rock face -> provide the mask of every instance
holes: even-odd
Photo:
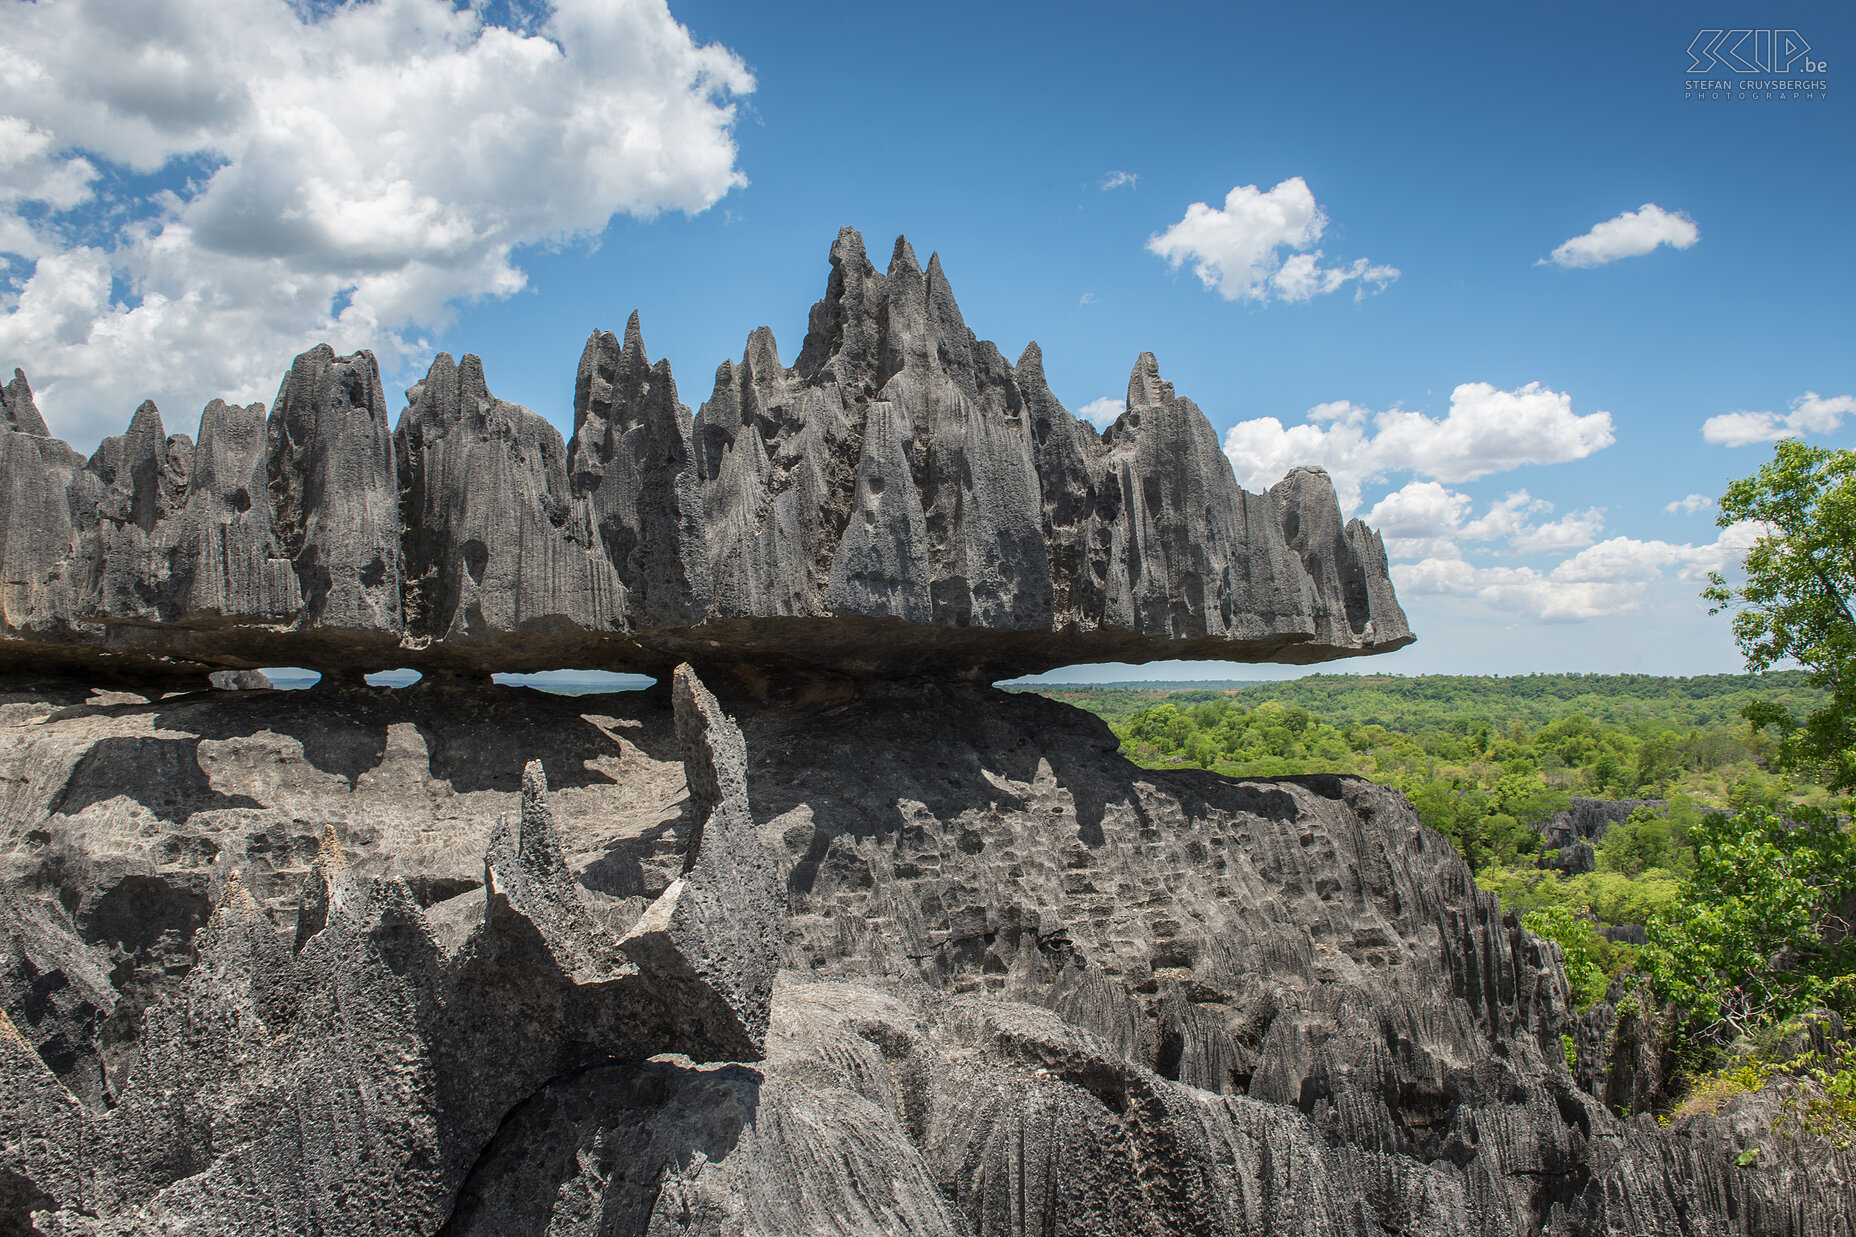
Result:
[[[1527,933],[1396,793],[1335,776],[1252,782],[1132,767],[1100,721],[1039,697],[994,692],[984,679],[1077,661],[1187,656],[1308,662],[1408,644],[1378,535],[1341,517],[1326,474],[1302,467],[1263,495],[1240,490],[1206,419],[1139,357],[1122,419],[1099,435],[1051,395],[1035,344],[1013,364],[965,327],[940,265],[899,243],[881,274],[848,229],[792,367],[762,328],[693,415],[637,328],[590,338],[576,380],[572,437],[490,394],[477,358],[439,356],[392,428],[373,356],[299,356],[270,410],[209,404],[195,440],[167,433],[152,403],[86,461],[49,436],[22,375],[0,391],[0,641],[0,699],[0,1236],[178,1234],[997,1235],[1766,1234],[1851,1237],[1856,1154],[1808,1131],[1773,1134],[1780,1099],[1761,1092],[1665,1131],[1607,1108],[1654,1092],[1663,1065],[1626,1001],[1574,1018],[1557,948]],[[652,692],[572,698],[489,684],[488,673],[572,665],[661,673]],[[262,664],[322,670],[315,692],[269,691]],[[401,692],[366,687],[362,673],[409,664],[428,674]]]
[[[1567,1067],[1561,1038],[1599,1033],[1573,1017],[1556,948],[1526,933],[1397,794],[1348,778],[1245,781],[1132,767],[1098,720],[1041,698],[949,684],[875,684],[846,704],[803,708],[717,700],[685,670],[660,692],[570,698],[437,679],[401,691],[199,692],[146,703],[14,688],[0,713],[0,907],[11,952],[0,955],[0,1233],[927,1234],[1745,1234],[1845,1237],[1856,1206],[1856,1155],[1812,1134],[1776,1135],[1777,1097],[1761,1092],[1672,1127],[1617,1119]]]
[[[1582,843],[1594,844],[1602,841],[1612,825],[1624,822],[1639,808],[1662,809],[1668,801],[1659,799],[1629,799],[1615,800],[1583,798],[1574,796],[1566,809],[1558,813],[1541,828],[1543,849],[1570,848]]]
[[[101,1036],[60,1009],[50,1019],[30,980],[49,972],[86,977],[103,904],[135,880],[189,899],[201,883],[187,874],[204,852],[178,847],[178,862],[77,894],[78,924],[27,902],[10,934],[16,946],[0,1033],[7,1080],[0,1092],[0,1231],[393,1233],[433,1233],[445,1224],[479,1159],[511,1112],[547,1102],[552,1089],[592,1065],[673,1050],[707,1060],[753,1061],[763,1055],[783,911],[746,802],[741,734],[687,672],[673,722],[691,783],[712,788],[705,825],[685,834],[687,876],[645,907],[629,931],[616,931],[611,900],[590,899],[569,869],[539,760],[522,770],[518,811],[492,828],[476,888],[433,902],[452,887],[368,861],[362,828],[351,852],[328,820],[294,897],[294,931],[273,923],[277,870],[249,884],[244,865],[223,869],[210,916],[139,1013],[126,1066],[94,1088]],[[114,977],[127,994],[140,960],[124,957]],[[76,835],[59,839],[89,860],[110,861]],[[94,1014],[113,1016],[110,998],[92,980]],[[75,881],[112,881],[98,865]]]
[[[1007,676],[1080,661],[1210,658],[1304,663],[1397,649],[1413,639],[1388,579],[1382,542],[1361,522],[1342,522],[1332,485],[1319,469],[1298,469],[1266,495],[1241,490],[1206,418],[1141,354],[1130,375],[1126,414],[1103,435],[1069,414],[1049,390],[1035,343],[1013,364],[966,327],[937,257],[923,269],[903,239],[881,273],[848,228],[831,248],[829,283],[791,368],[764,327],[750,335],[742,359],[719,367],[711,396],[694,415],[681,401],[667,361],[649,361],[635,314],[622,338],[595,331],[578,367],[569,440],[534,413],[491,396],[478,358],[438,356],[393,426],[374,356],[315,349],[295,359],[270,410],[209,404],[195,440],[167,433],[152,403],[86,462],[48,435],[23,375],[5,386],[0,471],[0,665],[147,681],[194,679],[204,671],[298,664],[340,678],[401,666],[468,677],[570,666],[666,673],[681,660],[781,677]]]

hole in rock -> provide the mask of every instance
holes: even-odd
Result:
[[[419,671],[403,667],[397,669],[372,673],[365,676],[366,683],[370,686],[398,689],[408,687],[420,681],[424,677]]]
[[[472,581],[480,581],[487,565],[489,550],[486,544],[481,540],[473,539],[464,543],[462,549],[464,566]]]
[[[493,676],[494,682],[503,686],[524,686],[555,694],[574,696],[626,691],[642,691],[655,685],[658,679],[646,675],[607,671],[564,668],[555,670],[516,674],[498,673]]]
[[[261,671],[276,689],[285,690],[302,690],[312,687],[318,683],[322,677],[319,672],[299,667],[264,667]]]

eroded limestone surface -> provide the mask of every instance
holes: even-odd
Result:
[[[708,1233],[1127,1234],[1779,1234],[1848,1237],[1856,1157],[1810,1135],[1776,1136],[1777,1099],[1761,1092],[1670,1128],[1617,1119],[1567,1072],[1560,1036],[1576,1032],[1556,949],[1520,929],[1398,795],[1350,778],[1245,781],[1132,767],[1099,721],[1042,698],[943,685],[893,684],[826,708],[765,707],[683,673],[657,692],[569,698],[510,688],[204,692],[151,702],[17,686],[0,701],[0,999],[0,1232]]]

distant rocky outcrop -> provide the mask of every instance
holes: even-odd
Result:
[[[1602,841],[1612,825],[1624,822],[1639,808],[1663,809],[1667,806],[1667,799],[1597,799],[1574,796],[1566,808],[1541,827],[1543,849],[1556,849],[1570,847],[1580,842],[1596,844]]]
[[[668,362],[649,360],[635,313],[622,337],[595,331],[578,367],[572,437],[490,393],[478,358],[439,355],[394,422],[373,355],[316,348],[295,359],[271,408],[208,405],[196,440],[167,433],[152,402],[85,461],[49,435],[23,375],[5,387],[0,469],[0,666],[156,680],[285,663],[344,678],[398,666],[471,676],[569,666],[666,672],[680,661],[752,667],[752,674],[1006,676],[1080,661],[1209,658],[1303,663],[1391,650],[1412,641],[1376,533],[1343,519],[1326,474],[1303,467],[1263,495],[1241,490],[1206,418],[1141,354],[1128,381],[1127,412],[1103,434],[1066,412],[1048,387],[1035,343],[1012,363],[966,327],[937,257],[923,269],[905,240],[879,273],[849,228],[832,245],[830,281],[793,365],[784,364],[769,330],[753,331],[740,362],[725,362],[696,414],[681,402]]]
[[[1574,796],[1566,808],[1538,827],[1541,834],[1541,851],[1540,866],[1553,868],[1572,876],[1594,871],[1597,863],[1596,845],[1602,841],[1612,825],[1624,822],[1639,808],[1662,809],[1668,801],[1659,799],[1594,799]]]

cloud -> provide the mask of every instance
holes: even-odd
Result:
[[[1363,485],[1400,471],[1448,483],[1463,482],[1526,465],[1557,463],[1584,458],[1616,441],[1610,412],[1574,414],[1569,396],[1533,383],[1509,392],[1485,383],[1465,383],[1453,390],[1449,411],[1441,420],[1398,408],[1377,413],[1342,400],[1317,406],[1308,412],[1306,424],[1286,427],[1274,416],[1239,422],[1227,431],[1223,445],[1241,485],[1253,490],[1266,489],[1297,464],[1317,464],[1329,470],[1346,511],[1358,509]]]
[[[1700,545],[1617,537],[1587,547],[1546,571],[1528,567],[1478,567],[1463,559],[1440,556],[1392,565],[1393,580],[1401,595],[1424,595],[1475,599],[1493,608],[1544,621],[1578,621],[1627,612],[1639,608],[1653,586],[1668,579],[1672,569],[1677,580],[1698,584],[1709,571],[1724,570],[1741,559],[1763,530],[1758,524],[1743,521],[1723,530],[1715,542]]]
[[[1564,268],[1589,268],[1604,265],[1619,259],[1647,254],[1662,244],[1684,250],[1699,241],[1699,230],[1693,219],[1681,212],[1668,212],[1653,204],[1646,203],[1636,211],[1628,211],[1596,225],[1587,233],[1571,238],[1555,248],[1549,258],[1540,260],[1536,265],[1554,264]]]
[[[1737,411],[1710,417],[1703,423],[1702,436],[1709,443],[1734,447],[1814,434],[1822,435],[1835,432],[1846,415],[1856,414],[1856,396],[1823,397],[1814,392],[1808,392],[1792,401],[1790,412],[1782,415],[1769,411]]]
[[[1089,421],[1099,429],[1105,429],[1121,416],[1125,409],[1125,400],[1111,397],[1101,397],[1079,408],[1076,413],[1079,418]]]
[[[1681,514],[1692,516],[1704,509],[1712,508],[1716,505],[1714,498],[1698,493],[1691,493],[1685,497],[1666,504],[1665,511],[1671,514]]]
[[[1463,542],[1503,542],[1511,554],[1529,554],[1565,550],[1591,544],[1603,529],[1602,513],[1596,509],[1568,514],[1552,521],[1533,523],[1528,517],[1552,512],[1554,504],[1533,498],[1526,490],[1512,492],[1492,505],[1480,519],[1468,519],[1474,504],[1470,496],[1433,482],[1411,482],[1384,497],[1362,518],[1385,536],[1389,554],[1395,558],[1458,557]]]
[[[153,394],[177,424],[211,397],[268,398],[292,354],[318,341],[379,350],[389,370],[425,349],[416,332],[442,326],[459,303],[521,290],[520,249],[596,238],[616,213],[648,220],[664,210],[700,212],[746,181],[736,166],[734,99],[754,89],[754,79],[733,52],[696,43],[659,0],[562,0],[516,27],[487,22],[482,6],[423,0],[309,6],[278,0],[225,5],[211,0],[47,0],[9,5],[2,45],[10,80],[0,130],[0,252],[16,256],[0,277],[0,362],[26,368],[57,431],[81,445],[122,427],[137,401]],[[155,177],[153,194],[133,178]]]
[[[1096,294],[1092,292],[1084,292],[1079,301],[1079,305],[1085,306],[1097,303],[1098,299]]]
[[[1139,174],[1119,170],[1105,174],[1100,183],[1101,190],[1108,191],[1123,187],[1137,188]]]
[[[1146,247],[1176,269],[1189,260],[1204,286],[1227,299],[1304,301],[1354,283],[1358,300],[1369,290],[1379,292],[1400,276],[1398,269],[1360,259],[1342,266],[1323,266],[1323,251],[1314,247],[1329,223],[1302,177],[1293,177],[1265,192],[1250,184],[1233,187],[1220,210],[1199,201],[1190,205],[1181,221],[1149,239]]]

